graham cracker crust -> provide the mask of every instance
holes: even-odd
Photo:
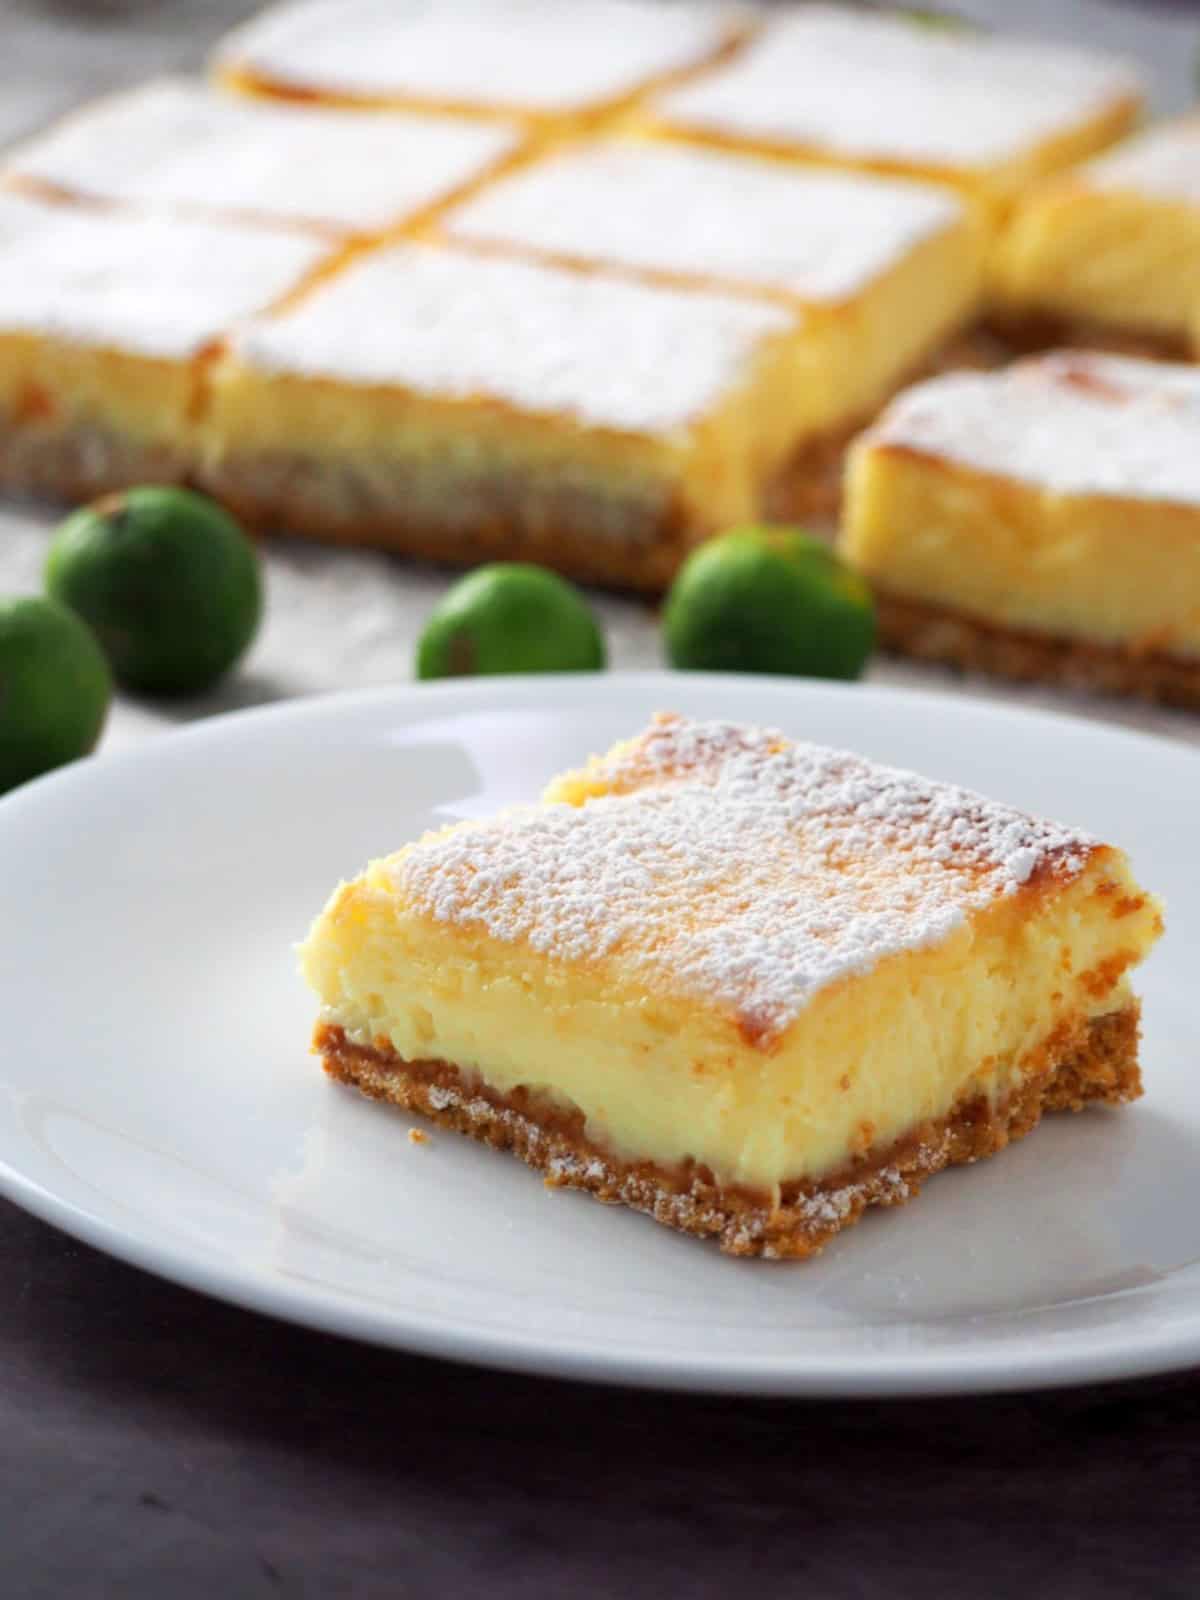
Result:
[[[0,416],[0,489],[70,505],[143,484],[188,485],[212,495],[250,530],[287,532],[335,544],[369,546],[452,566],[471,566],[494,559],[533,561],[580,580],[652,593],[661,593],[704,532],[693,527],[684,508],[666,492],[653,496],[632,486],[608,499],[566,480],[535,485],[518,474],[497,473],[447,494],[445,516],[422,514],[414,483],[401,467],[384,461],[362,468],[351,462],[282,454],[229,459],[215,467],[203,465],[196,452],[161,444],[150,446],[94,423],[44,424]]]
[[[1142,1093],[1137,1054],[1140,1008],[1135,1001],[1120,1011],[1058,1030],[1037,1054],[1041,1067],[1004,1106],[994,1108],[978,1097],[959,1105],[946,1118],[921,1125],[888,1149],[869,1153],[851,1167],[822,1180],[785,1186],[777,1203],[760,1193],[718,1185],[706,1168],[690,1163],[672,1170],[651,1162],[626,1162],[611,1155],[586,1139],[582,1113],[553,1108],[521,1088],[508,1095],[468,1082],[454,1065],[436,1060],[407,1062],[392,1053],[351,1043],[339,1027],[320,1024],[313,1043],[331,1077],[502,1151],[507,1149],[543,1175],[548,1186],[583,1189],[606,1203],[623,1204],[683,1233],[716,1240],[723,1252],[742,1257],[806,1259],[818,1253],[835,1234],[856,1223],[869,1206],[896,1206],[916,1197],[926,1179],[946,1166],[973,1162],[997,1152],[1034,1129],[1044,1112],[1128,1102]]]
[[[147,483],[175,485],[187,481],[192,463],[187,453],[166,444],[149,445],[91,423],[76,422],[66,426],[32,423],[0,414],[0,485],[7,491],[65,503],[78,503],[109,493]]]
[[[1018,312],[994,308],[988,313],[983,326],[1012,359],[1068,348],[1130,357],[1171,361],[1192,360],[1194,354],[1191,341],[1185,334],[1176,335],[1041,312]]]
[[[1154,650],[1134,651],[1117,646],[1026,631],[987,622],[952,608],[907,599],[876,590],[879,637],[885,648],[917,659],[1021,681],[1035,682],[1200,710],[1200,662]]]
[[[540,474],[484,467],[472,473],[458,467],[436,490],[402,461],[321,460],[307,455],[279,452],[227,457],[200,470],[195,481],[247,525],[266,531],[280,531],[338,544],[376,547],[410,557],[464,567],[498,559],[540,563],[577,580],[654,593],[664,590],[690,549],[705,536],[667,486],[615,482],[611,494],[572,479],[570,471]]]

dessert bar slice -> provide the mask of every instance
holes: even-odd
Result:
[[[302,0],[272,8],[228,36],[218,49],[214,69],[225,85],[255,93],[335,100],[351,104],[441,108],[471,115],[515,114],[535,126],[584,124],[623,106],[641,89],[673,80],[728,51],[746,30],[746,19],[731,8],[712,4],[661,4],[648,0],[458,0],[404,0]]]
[[[5,180],[72,196],[315,227],[341,234],[377,234],[406,222],[425,220],[439,204],[463,193],[514,155],[520,142],[515,125],[474,123],[446,117],[354,112],[253,100],[222,94],[197,81],[166,79],[85,106],[13,152],[4,168]]]
[[[810,422],[819,401],[820,374],[800,314],[755,300],[648,285],[416,243],[365,255],[281,315],[255,320],[239,331],[213,375],[208,484],[248,519],[454,562],[494,556],[541,560],[573,575],[652,590],[665,584],[692,543],[728,523],[755,513],[764,484]]]
[[[806,170],[735,155],[639,140],[615,140],[569,147],[501,180],[447,213],[442,227],[452,240],[552,258],[575,266],[623,271],[659,281],[735,290],[802,306],[812,333],[825,343],[829,395],[824,427],[842,428],[871,414],[889,393],[953,335],[978,308],[986,234],[976,214],[943,188],[861,174]]]
[[[902,1203],[941,1167],[991,1154],[1035,1126],[1043,1111],[1131,1099],[1139,1093],[1138,1008],[1126,977],[1161,932],[1160,908],[1135,883],[1123,853],[1074,829],[1034,819],[963,790],[764,730],[660,716],[645,733],[551,785],[541,804],[430,834],[337,889],[302,949],[302,969],[322,1003],[315,1044],[330,1075],[519,1156],[555,1183],[625,1203],[740,1255],[808,1257],[870,1206]]]
[[[1034,189],[1022,200],[998,244],[993,269],[992,295],[996,310],[1017,327],[1059,323],[1059,331],[1099,338],[1147,337],[1161,345],[1161,353],[1187,354],[1193,319],[1200,304],[1200,118],[1194,117],[1157,127],[1128,142],[1113,153]]]
[[[650,101],[647,113],[650,126],[667,136],[742,147],[785,158],[858,166],[946,181],[1001,209],[1032,180],[1089,155],[1117,139],[1134,123],[1141,101],[1142,81],[1129,65],[1098,53],[977,31],[932,28],[916,19],[815,4],[797,8],[766,24],[757,38],[736,59]]]
[[[226,223],[135,216],[46,204],[0,192],[0,485],[75,500],[142,481],[177,481],[194,465],[199,448],[199,381],[204,357],[220,334],[233,323],[282,299],[317,267],[328,247],[317,239]]]
[[[1200,706],[1200,369],[1084,352],[1063,352],[1021,363],[1001,373],[952,375],[915,387],[900,397],[851,450],[841,548],[877,589],[883,638],[906,653],[1021,678],[1036,678]]]

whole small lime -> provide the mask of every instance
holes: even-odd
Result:
[[[603,669],[606,659],[604,640],[596,618],[580,591],[556,573],[532,564],[496,563],[482,566],[455,583],[429,616],[417,645],[415,669],[418,679],[490,674],[585,671]]]
[[[113,690],[106,659],[89,630],[70,610],[43,596],[0,598],[0,793],[93,750],[104,724]]]
[[[257,552],[233,519],[207,497],[177,488],[140,487],[106,497],[68,517],[53,537],[46,565],[47,592],[79,614],[94,631],[119,683],[136,692],[171,696],[197,693],[211,686],[237,662],[254,638],[262,613],[262,582]]]
[[[876,640],[872,594],[861,577],[845,566],[827,545],[796,527],[745,527],[709,541],[687,558],[667,597],[663,622],[668,658],[673,666],[684,669],[802,675],[842,679],[859,677]]]

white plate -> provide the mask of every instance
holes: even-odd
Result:
[[[97,1246],[186,1285],[308,1325],[428,1353],[547,1373],[684,1388],[808,1394],[909,1394],[1025,1387],[1156,1372],[1200,1361],[1200,1045],[1196,958],[1200,945],[1200,867],[1195,838],[1200,756],[1188,748],[1074,720],[914,692],[781,681],[652,675],[484,681],[341,696],[226,717],[45,779],[0,802],[0,1188],[21,1205]],[[747,1263],[576,1193],[550,1192],[519,1163],[441,1131],[413,1146],[403,1117],[329,1083],[307,1051],[313,1003],[294,971],[292,948],[336,881],[442,818],[481,814],[536,793],[543,780],[666,709],[762,722],[966,783],[1027,808],[1076,821],[1131,849],[1142,880],[1168,897],[1169,935],[1144,971],[1146,1099],[1130,1111],[1054,1120],[997,1161],[939,1176],[915,1205],[870,1217],[807,1266]]]

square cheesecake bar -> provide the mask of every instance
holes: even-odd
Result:
[[[281,300],[317,269],[329,247],[314,238],[227,223],[129,215],[49,204],[0,192],[0,485],[75,501],[136,483],[179,481],[199,457],[199,403],[203,360],[226,327]]]
[[[71,197],[317,228],[336,234],[371,235],[427,219],[441,203],[457,198],[514,157],[522,141],[515,125],[473,123],[448,117],[369,113],[250,100],[217,92],[201,82],[170,78],[91,103],[11,153],[0,173],[6,183]]]
[[[1200,116],[1154,127],[1113,152],[1035,188],[1021,200],[998,242],[991,271],[991,306],[1006,324],[1049,338],[1046,330],[1099,340],[1148,340],[1162,353],[1187,354],[1200,296]]]
[[[551,784],[540,804],[430,834],[337,888],[301,951],[302,970],[322,1003],[314,1044],[332,1077],[519,1156],[555,1183],[624,1203],[741,1256],[809,1257],[871,1206],[903,1203],[940,1167],[989,1155],[1034,1128],[1043,1112],[1137,1097],[1138,1006],[1126,976],[1159,937],[1162,917],[1118,848],[941,783],[759,729],[661,715],[643,734]]]
[[[798,169],[731,154],[633,139],[594,142],[562,148],[450,210],[441,223],[446,238],[467,244],[549,258],[581,269],[618,271],[656,281],[763,296],[802,308],[812,337],[821,341],[828,389],[819,427],[835,431],[859,423],[970,319],[979,303],[987,235],[976,212],[942,188],[863,174]]]
[[[821,381],[801,316],[777,305],[710,292],[676,289],[415,243],[364,255],[281,314],[252,321],[238,332],[212,373],[207,486],[250,521],[451,562],[499,558],[537,560],[577,577],[652,590],[663,587],[693,543],[727,524],[755,514],[764,485],[808,424]]]
[[[514,115],[537,129],[584,126],[627,105],[641,90],[672,81],[729,52],[748,29],[742,9],[712,3],[663,5],[650,0],[455,0],[403,0],[302,0],[272,8],[228,35],[217,50],[213,70],[225,86],[253,93],[328,100],[354,105],[441,109],[475,116]]]
[[[908,654],[1018,678],[1037,679],[1200,707],[1200,369],[1081,351],[1034,358],[999,373],[949,375],[908,390],[851,449],[840,548],[876,589],[883,641]]]
[[[1094,153],[1125,133],[1136,119],[1144,90],[1132,66],[1102,54],[974,30],[932,28],[919,19],[811,3],[767,23],[749,46],[732,60],[686,84],[651,97],[644,114],[649,128],[663,136],[742,148],[781,158],[848,165],[948,182],[1000,212],[1029,182]]]

